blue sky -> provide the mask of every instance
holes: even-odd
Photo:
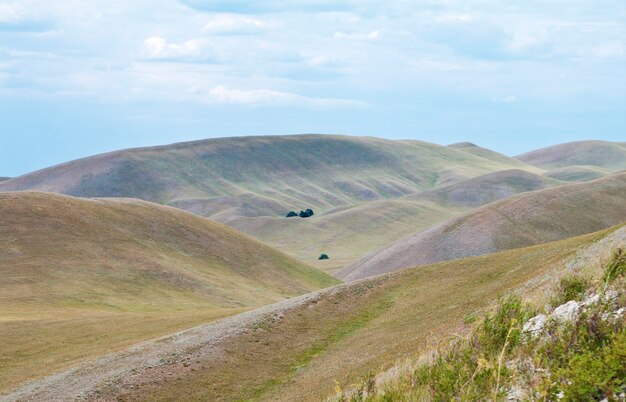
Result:
[[[253,1],[239,0],[62,0],[56,1],[0,0],[0,175],[14,176],[72,159],[117,149],[221,136],[317,132],[418,139],[444,144],[467,140],[512,155],[551,144],[582,139],[626,140],[626,1],[552,0],[541,1],[437,0],[410,1],[330,0]]]

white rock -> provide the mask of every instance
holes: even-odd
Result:
[[[585,298],[585,299],[581,304],[581,306],[588,306],[593,305],[599,302],[600,298],[601,297],[597,294],[593,294],[589,296]]]
[[[575,301],[572,300],[562,305],[557,307],[552,314],[552,318],[553,318],[557,321],[562,323],[571,321],[577,318],[580,309],[580,305]]]
[[[618,292],[614,290],[607,290],[604,294],[603,300],[606,302],[611,302],[617,299],[618,297]]]
[[[522,329],[523,333],[529,333],[532,338],[536,337],[543,329],[548,319],[547,315],[540,314],[528,320],[524,325]]]
[[[507,393],[507,401],[516,402],[521,401],[525,401],[526,397],[524,390],[519,387],[515,386],[512,386]]]
[[[626,309],[625,308],[621,308],[612,313],[608,313],[606,312],[601,315],[602,320],[609,320],[609,319],[614,322],[620,319],[623,314],[626,313]]]

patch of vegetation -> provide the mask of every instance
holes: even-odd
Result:
[[[565,401],[598,400],[605,398],[616,401],[619,394],[626,391],[626,328],[623,318],[617,322],[610,319],[603,319],[601,307],[585,313],[576,321],[564,327],[553,324],[548,329],[549,342],[535,342],[539,344],[534,354],[535,366],[539,366],[547,374],[541,377],[535,396],[542,399],[546,398],[550,400],[561,399]],[[531,343],[528,348],[536,345]]]
[[[330,257],[326,254],[322,253],[319,257],[318,260],[328,260],[329,258]]]
[[[572,300],[579,301],[584,297],[585,293],[590,286],[590,281],[587,279],[578,275],[575,275],[562,278],[555,289],[551,304],[554,306],[560,305]]]
[[[610,262],[606,270],[603,278],[605,286],[609,284],[619,277],[626,273],[626,254],[621,248],[616,250],[613,254]]]
[[[311,209],[309,208],[305,210],[302,210],[298,213],[294,212],[296,211],[291,211],[287,213],[286,217],[288,218],[292,217],[296,217],[298,216],[302,218],[306,218],[310,217],[314,215],[314,211]]]
[[[599,293],[594,302],[586,302],[572,321],[548,320],[540,335],[535,337],[522,333],[523,324],[536,313],[534,309],[514,295],[501,299],[494,313],[486,315],[473,329],[468,337],[452,342],[427,363],[401,368],[392,379],[379,384],[370,376],[349,393],[339,393],[334,401],[453,400],[506,400],[512,393],[520,392],[514,397],[523,400],[555,400],[570,401],[593,400],[620,400],[626,392],[626,316],[623,312],[626,304],[624,252],[618,249],[604,269],[602,280],[610,285],[612,290]],[[599,289],[597,282],[577,276],[563,278],[554,289],[553,301],[563,304],[571,300],[580,300],[593,289]]]
[[[300,217],[303,218],[307,218],[313,216],[314,214],[313,210],[309,208],[303,211],[301,210],[299,214]]]

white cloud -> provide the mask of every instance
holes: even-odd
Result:
[[[203,31],[210,34],[224,34],[228,35],[245,34],[250,34],[264,31],[276,25],[272,22],[267,22],[259,19],[237,15],[218,15],[210,20],[204,27]]]
[[[0,3],[0,23],[13,23],[21,21],[24,17],[23,11],[19,9],[16,4],[6,3]]]
[[[334,37],[338,39],[361,40],[376,40],[380,38],[380,34],[378,30],[367,33],[355,33],[335,32]]]
[[[253,106],[274,105],[308,106],[327,107],[354,107],[368,105],[364,102],[344,99],[321,98],[307,97],[292,93],[264,89],[244,90],[233,89],[223,86],[217,86],[209,91],[209,93],[215,102],[226,104],[240,104]]]
[[[216,61],[220,58],[217,53],[205,39],[194,39],[186,41],[182,43],[171,43],[162,37],[153,36],[145,39],[143,44],[142,53],[143,58],[147,60],[178,61]]]

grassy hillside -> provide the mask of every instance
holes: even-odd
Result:
[[[403,356],[429,350],[440,341],[463,329],[464,318],[490,306],[500,294],[515,291],[522,294],[542,295],[565,270],[565,261],[575,261],[589,266],[597,262],[598,254],[594,252],[592,256],[581,254],[587,247],[616,233],[612,230],[547,244],[462,260],[446,262],[399,272],[337,287],[307,298],[304,303],[275,313],[223,341],[214,343],[206,354],[192,353],[188,358],[185,351],[157,369],[139,369],[122,383],[106,385],[98,390],[100,400],[173,400],[183,392],[188,400],[317,400],[330,394],[336,386],[347,387],[368,374],[388,367]],[[607,249],[611,242],[598,244]]]
[[[556,145],[533,151],[517,156],[516,159],[532,165],[548,169],[576,166],[595,166],[607,169],[612,172],[615,172],[626,169],[626,143],[611,142],[603,141],[582,141]]]
[[[521,169],[531,171],[529,168],[529,164],[518,159],[513,158],[497,152],[481,147],[469,142],[463,142],[449,145],[448,147],[458,150],[495,162],[509,165],[513,168]]]
[[[545,174],[548,177],[559,180],[573,182],[581,182],[594,180],[611,174],[611,171],[607,169],[595,166],[580,166],[576,165],[574,166],[570,166],[552,169]]]
[[[38,192],[0,193],[0,339],[0,391],[12,387],[22,381],[56,371],[86,357],[100,354],[149,338],[335,284],[337,280],[225,226],[176,209],[134,200],[89,200]]]
[[[235,216],[283,216],[288,210],[310,208],[320,211],[367,201],[397,198],[417,191],[503,169],[518,168],[521,162],[514,160],[494,160],[451,148],[418,141],[393,141],[374,138],[319,135],[224,138],[176,144],[165,146],[120,151],[69,162],[0,183],[0,191],[25,190],[41,190],[80,196],[103,197],[131,197],[180,207],[207,216],[224,219]],[[541,172],[539,168],[525,165],[530,171]]]
[[[520,193],[563,184],[561,182],[521,170],[513,169],[484,175],[454,184],[420,192],[393,200],[379,200],[331,210],[307,219],[290,219],[267,217],[248,218],[242,217],[225,221],[229,225],[320,268],[330,272],[349,264],[369,253],[404,237],[467,211],[475,207]],[[330,255],[330,260],[318,261],[321,252]]]
[[[544,177],[540,175],[517,169],[495,172],[446,186],[408,196],[404,198],[415,200],[426,200],[448,208],[452,207],[461,208],[472,208],[521,193],[565,184],[560,181]]]
[[[496,309],[467,326],[471,329],[466,337],[455,337],[432,353],[409,359],[378,375],[368,377],[357,387],[341,393],[331,400],[339,402],[391,401],[488,400],[531,401],[542,400],[584,401],[591,400],[623,400],[626,386],[626,254],[622,249],[616,249],[604,264],[596,264],[593,270],[570,269],[550,292],[550,302],[523,299],[516,294],[501,298]]]
[[[418,265],[488,253],[552,241],[595,231],[626,221],[626,172],[609,176],[595,181],[526,193],[486,205],[468,213],[441,223],[427,230],[417,233],[379,250],[340,270],[336,275],[345,280],[353,280]]]

